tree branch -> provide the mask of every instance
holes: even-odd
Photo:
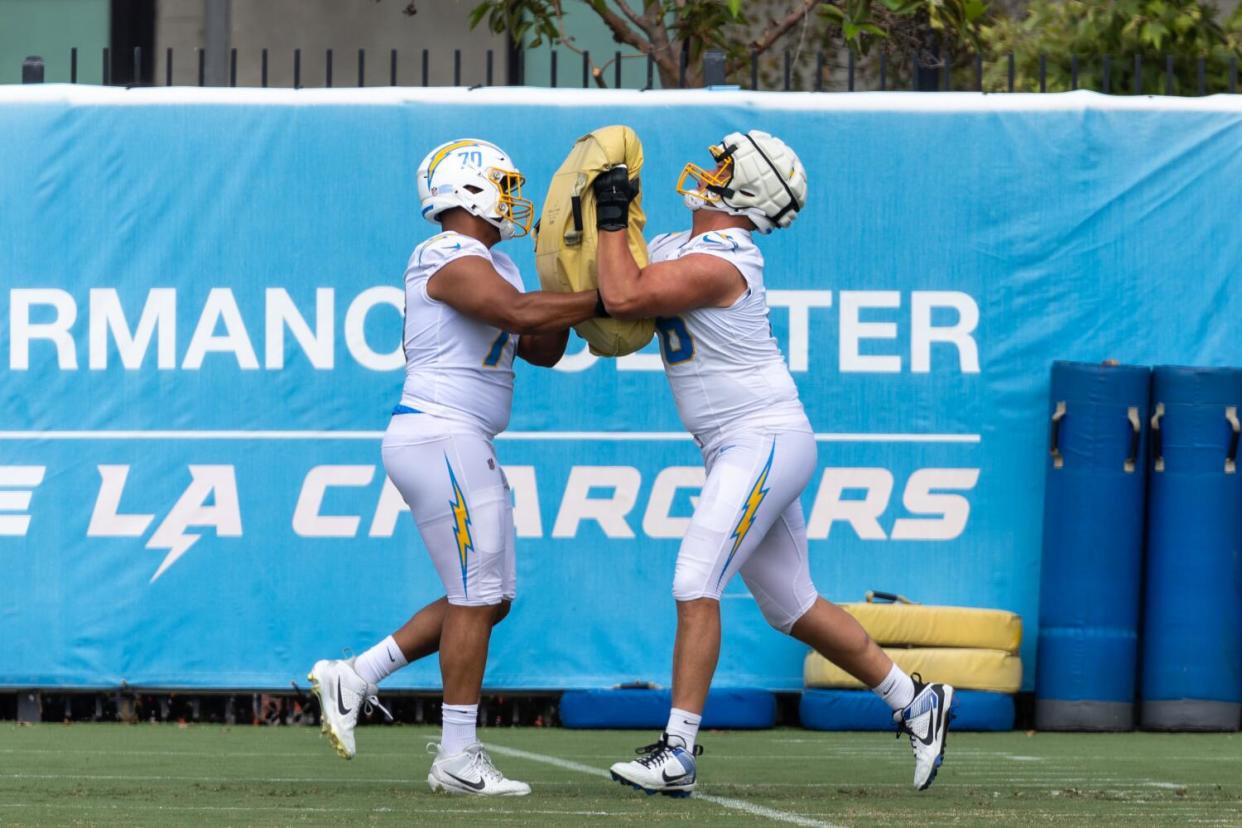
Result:
[[[643,18],[648,24],[647,30],[651,36],[651,56],[660,69],[662,81],[669,85],[679,76],[679,50],[675,53],[664,17],[664,9],[660,0],[646,0]]]
[[[752,52],[761,53],[769,49],[774,43],[805,18],[820,0],[804,0],[801,8],[792,12],[780,21],[774,21],[774,25],[770,27],[751,44]]]
[[[617,4],[627,18],[636,26],[650,37],[651,32],[647,25],[646,18],[638,15],[628,4],[625,0],[616,0]]]
[[[610,9],[603,0],[592,0],[591,6],[603,20],[618,41],[631,46],[643,52],[649,52],[652,44],[645,40],[629,26],[625,19]]]

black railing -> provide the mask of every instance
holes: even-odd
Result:
[[[708,52],[700,76],[715,84],[735,83],[741,88],[766,91],[933,91],[1044,92],[1088,88],[1108,94],[1202,95],[1238,91],[1238,56],[1223,60],[1169,55],[1071,56],[1067,63],[1039,55],[1034,65],[1019,67],[1017,55],[934,57],[882,53],[863,60],[852,52],[799,55],[788,52],[751,56],[749,62],[726,75],[724,55]],[[390,50],[377,58],[358,48],[354,72],[335,72],[334,50],[326,49],[314,78],[304,71],[303,49],[294,49],[282,56],[264,50],[242,55],[235,47],[227,52],[227,86],[238,86],[243,72],[252,82],[240,85],[267,87],[283,59],[291,70],[284,87],[367,86],[369,60],[376,80],[383,78],[387,85],[432,86],[432,50]],[[163,85],[207,85],[208,54],[201,47],[193,50],[193,77],[178,84],[175,70],[185,59],[171,48],[164,49],[162,71],[158,79],[152,55],[136,46],[128,56],[101,49],[100,84],[129,87]],[[452,86],[492,86],[497,82],[494,50],[485,50],[481,66],[464,66],[462,50],[435,54],[436,60],[450,60]],[[604,69],[593,66],[589,52],[580,51],[581,77],[564,77],[557,48],[547,50],[546,86],[608,87]],[[69,83],[87,82],[81,78],[79,48],[59,58],[27,57],[22,65],[22,83],[42,83],[49,70],[67,70]],[[624,55],[617,51],[609,62],[613,67],[611,88],[622,88],[624,60],[645,61],[645,82],[627,88],[655,89],[659,67],[650,55]],[[685,88],[691,79],[687,50],[681,50],[675,86]],[[522,52],[508,54],[507,80],[523,77]],[[412,52],[417,57],[418,77],[401,74]]]

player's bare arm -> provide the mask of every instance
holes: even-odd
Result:
[[[427,282],[427,293],[434,299],[445,303],[460,313],[498,328],[522,335],[537,334],[561,334],[573,325],[594,317],[598,298],[595,291],[559,294],[545,292],[521,293],[499,275],[488,261],[480,256],[464,256],[445,265]]]
[[[594,184],[599,214],[599,240],[597,250],[597,265],[601,297],[611,316],[621,319],[638,319],[673,315],[696,308],[729,306],[746,291],[746,284],[739,270],[727,260],[712,255],[696,254],[639,268],[628,246],[625,230],[628,222],[628,205],[638,190],[637,181],[628,181],[624,167],[618,167],[598,177]],[[722,219],[731,226],[738,219],[722,215]]]
[[[674,260],[652,264],[639,269],[631,254],[623,231],[601,232],[597,250],[600,291],[605,305],[612,316],[619,319],[641,319],[672,315],[703,307],[723,307],[733,303],[747,288],[738,268],[723,259],[708,254],[693,254]]]
[[[568,330],[559,333],[526,335],[521,337],[518,342],[517,356],[531,364],[542,367],[552,367],[563,357],[568,341]]]

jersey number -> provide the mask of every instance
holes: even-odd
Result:
[[[655,320],[655,325],[660,337],[661,350],[667,364],[672,365],[687,361],[694,357],[694,341],[681,317],[660,317]]]
[[[506,331],[501,331],[483,361],[484,367],[497,367],[504,352],[505,347],[510,338],[510,333]]]
[[[465,169],[469,166],[473,166],[478,167],[482,165],[482,153],[478,150],[467,150],[455,154],[461,159],[462,164],[460,169]]]

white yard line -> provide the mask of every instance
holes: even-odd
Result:
[[[738,799],[703,794],[696,792],[693,797],[730,809],[779,822],[817,828],[842,828],[830,823],[775,809]],[[609,772],[599,768],[547,755],[497,745],[489,742],[488,750],[495,753],[550,765],[564,769],[607,779],[611,778]]]

